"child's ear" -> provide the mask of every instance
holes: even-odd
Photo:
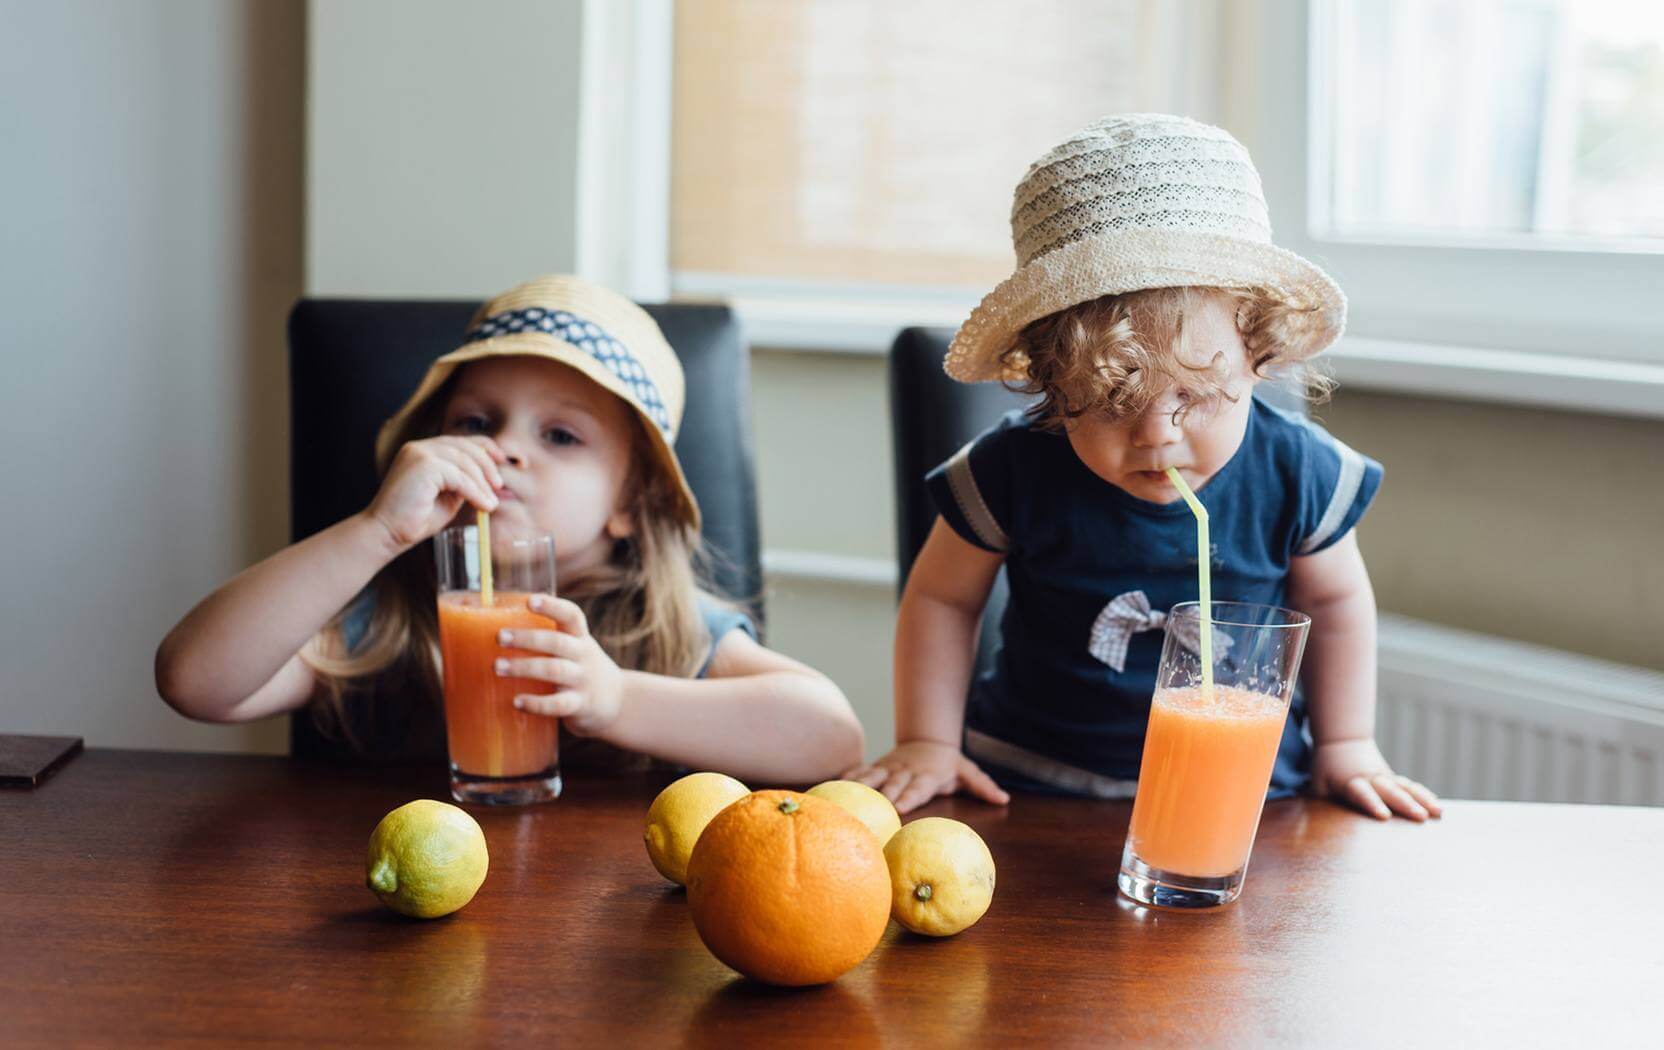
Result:
[[[609,539],[616,541],[633,537],[635,530],[635,523],[632,515],[625,509],[616,510],[605,524],[605,531]]]

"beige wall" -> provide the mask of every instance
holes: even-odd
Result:
[[[1664,671],[1664,423],[1455,401],[1429,400],[1345,390],[1315,413],[1343,440],[1382,461],[1386,470],[1384,488],[1358,533],[1384,610]]]
[[[885,363],[882,357],[851,354],[822,354],[753,348],[753,404],[762,535],[767,549],[890,561],[894,556],[894,509]],[[829,673],[849,697],[866,729],[868,756],[880,755],[893,741],[890,674],[894,587],[784,576],[778,572],[767,575],[768,644]]]
[[[886,365],[883,357],[851,354],[821,354],[753,348],[754,415],[763,536],[767,547],[876,558],[894,558],[894,507]]]
[[[0,488],[9,498],[0,601],[0,731],[81,735],[100,745],[273,750],[284,746],[283,724],[228,728],[188,724],[155,697],[151,671],[154,648],[166,629],[203,594],[248,562],[280,546],[288,534],[284,317],[300,288],[302,13],[300,4],[249,0],[135,0],[114,4],[61,3],[11,6],[0,39],[0,96],[6,97],[0,183],[1,344],[7,357],[0,387]]]

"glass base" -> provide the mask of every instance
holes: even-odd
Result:
[[[467,773],[451,765],[451,795],[456,802],[490,805],[524,805],[550,801],[559,797],[563,787],[558,765],[554,765],[537,773],[519,776],[495,777]]]
[[[1215,907],[1230,903],[1240,895],[1246,872],[1246,865],[1227,875],[1215,877],[1194,876],[1171,872],[1148,865],[1134,853],[1129,845],[1124,851],[1116,886],[1123,895],[1145,906],[1179,909],[1193,909]]]

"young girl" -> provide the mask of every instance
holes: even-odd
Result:
[[[385,756],[444,755],[432,537],[450,522],[489,510],[496,537],[554,536],[559,596],[533,599],[548,629],[504,631],[502,647],[537,653],[499,659],[497,674],[548,682],[549,690],[515,697],[516,707],[560,721],[569,732],[633,753],[764,782],[814,781],[859,761],[864,735],[845,697],[826,677],[757,643],[750,621],[696,589],[699,511],[671,447],[682,410],[684,379],[678,360],[652,319],[630,301],[574,277],[545,277],[520,286],[482,306],[458,350],[438,360],[404,408],[383,427],[376,447],[382,486],[367,509],[259,563],[211,594],[175,627],[158,649],[155,672],[161,697],[188,717],[217,722],[246,721],[312,706],[323,725]]]
[[[898,619],[895,662],[897,747],[875,764],[847,774],[882,789],[904,812],[960,788],[996,804],[1009,800],[999,784],[1110,797],[1132,797],[1168,607],[1196,597],[1195,520],[1164,472],[1175,467],[1209,510],[1214,547],[1209,554],[1216,598],[1295,607],[1312,617],[1301,692],[1293,703],[1270,785],[1275,795],[1308,786],[1386,820],[1393,812],[1418,821],[1441,812],[1433,793],[1389,769],[1374,741],[1376,615],[1370,583],[1352,530],[1377,492],[1382,470],[1314,425],[1256,400],[1253,388],[1272,372],[1291,372],[1322,394],[1325,383],[1302,364],[1336,340],[1344,325],[1345,299],[1326,273],[1273,244],[1258,176],[1245,149],[1224,131],[1181,118],[1136,114],[1099,121],[1043,156],[1019,183],[1011,216],[1020,268],[973,312],[948,351],[946,370],[960,381],[1002,380],[1037,399],[1026,412],[1012,412],[926,479],[940,515],[907,581]],[[1011,590],[995,667],[969,683],[977,621],[1002,564]]]

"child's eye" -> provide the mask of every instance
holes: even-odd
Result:
[[[490,428],[490,420],[480,415],[469,415],[458,419],[452,423],[451,429],[460,433],[477,434],[487,433]]]
[[[580,439],[568,429],[561,427],[548,428],[544,433],[545,439],[555,446],[568,446],[580,444]]]

